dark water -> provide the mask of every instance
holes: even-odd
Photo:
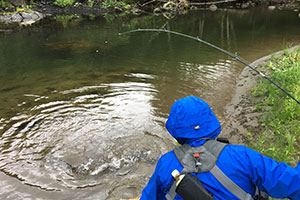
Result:
[[[240,56],[250,62],[258,58],[286,47],[300,42],[300,20],[294,11],[270,11],[262,9],[254,9],[247,11],[221,11],[213,12],[203,11],[191,12],[168,20],[164,16],[134,18],[126,17],[113,20],[98,18],[94,20],[84,19],[69,23],[58,23],[48,19],[30,27],[22,28],[16,31],[0,33],[0,190],[0,199],[126,199],[138,196],[153,171],[155,163],[161,154],[172,149],[174,142],[165,129],[164,125],[173,101],[184,96],[195,95],[201,97],[209,103],[221,122],[225,122],[224,107],[230,101],[237,78],[244,66],[215,50],[190,40],[165,33],[137,33],[118,37],[119,32],[140,28],[166,28],[199,37]]]

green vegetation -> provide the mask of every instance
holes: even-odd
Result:
[[[0,3],[0,5],[2,8],[6,8],[6,2],[3,0],[1,0]]]
[[[87,3],[88,1],[88,5],[91,9],[92,8],[94,4],[94,0],[88,0]]]
[[[9,2],[5,0],[0,0],[0,6],[1,8],[6,9],[13,8],[14,6]]]
[[[57,0],[53,3],[56,5],[60,7],[65,7],[73,5],[74,1],[75,0]]]
[[[294,101],[285,94],[279,90],[272,84],[264,80],[260,80],[257,86],[253,91],[254,96],[258,97],[257,109],[263,113],[260,120],[265,130],[258,136],[248,133],[250,145],[253,148],[261,152],[267,156],[272,157],[278,161],[283,161],[295,165],[299,159],[300,143],[300,105]],[[300,47],[298,49],[292,52],[285,51],[283,56],[278,58],[273,57],[269,63],[263,69],[274,82],[278,83],[297,99],[300,100]]]
[[[120,8],[130,9],[131,7],[131,6],[123,1],[111,0],[104,0],[102,3],[102,8],[106,9],[119,7]]]

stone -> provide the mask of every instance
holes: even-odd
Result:
[[[242,3],[241,8],[244,9],[249,8],[250,4],[249,2],[245,2],[247,3]]]
[[[24,19],[21,23],[21,25],[30,25],[36,22],[35,20],[29,19]]]
[[[213,4],[214,5],[210,5],[209,8],[210,11],[216,11],[217,10],[217,6]]]
[[[276,6],[268,6],[268,10],[275,10],[276,8]]]
[[[23,20],[22,16],[18,13],[11,15],[11,22],[21,22]]]
[[[35,14],[40,18],[38,19],[42,19],[46,16],[47,16],[47,14],[45,14],[39,12],[35,12]],[[48,14],[49,17],[50,15],[51,17],[51,14]]]
[[[9,23],[20,23],[23,25],[27,25],[35,23],[35,22],[40,20],[44,18],[46,15],[43,14],[35,11],[30,11],[32,12],[22,12],[13,14],[1,15],[0,16],[0,22]]]
[[[3,22],[10,22],[11,20],[11,16],[9,15],[0,15],[0,21]]]
[[[41,19],[39,16],[40,15],[35,14],[37,13],[32,13],[31,19],[35,21],[37,21]]]
[[[23,20],[21,24],[24,25],[29,25],[35,23],[37,21],[38,21],[44,17],[43,14],[42,14],[38,12],[32,12],[30,13],[22,12],[21,15],[23,18]]]
[[[31,19],[32,17],[32,13],[21,12],[20,14],[23,18],[24,19]]]
[[[250,5],[247,1],[246,3],[242,3],[241,8],[244,9],[248,8]]]

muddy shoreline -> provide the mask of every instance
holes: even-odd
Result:
[[[251,94],[251,89],[254,87],[258,80],[262,78],[262,77],[248,67],[245,67],[239,77],[238,76],[236,87],[231,102],[225,106],[225,114],[227,121],[223,124],[222,131],[222,137],[226,137],[229,138],[231,143],[236,144],[243,144],[247,143],[247,131],[255,135],[260,134],[263,130],[263,128],[259,122],[259,117],[262,113],[256,109],[255,106],[258,100],[258,99]],[[263,57],[258,59],[250,64],[252,66],[258,69],[262,66],[269,61],[272,56],[280,57],[285,50],[282,50]],[[294,50],[300,46],[298,45],[288,49],[289,52]]]

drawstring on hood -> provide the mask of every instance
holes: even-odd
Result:
[[[190,144],[197,142],[198,144],[197,140],[201,138],[209,138],[214,139],[218,136],[221,131],[221,127],[220,123],[214,114],[209,106],[206,102],[199,98],[194,96],[190,96],[177,100],[173,105],[170,112],[168,119],[166,123],[166,127],[170,134],[181,144],[187,143]]]

